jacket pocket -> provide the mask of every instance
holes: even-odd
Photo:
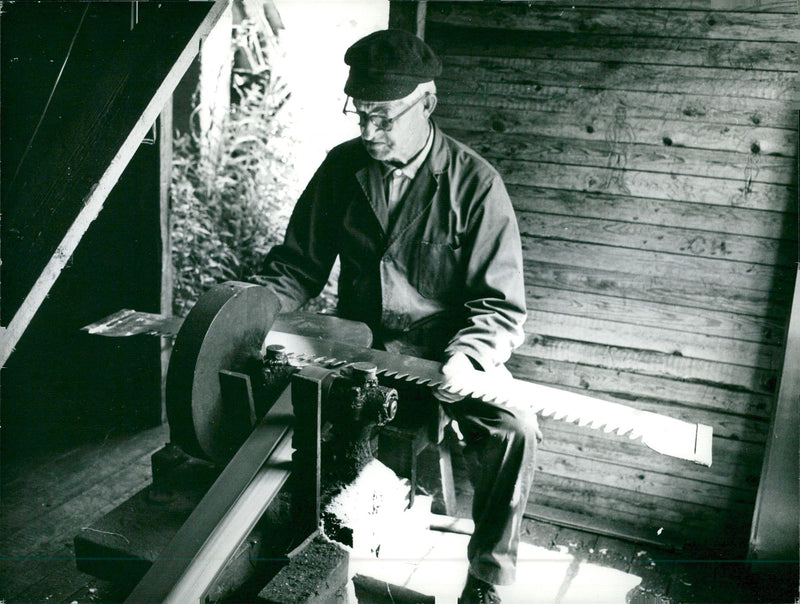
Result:
[[[417,250],[416,264],[413,284],[422,296],[431,299],[446,301],[451,301],[463,284],[458,282],[464,280],[459,278],[459,263],[461,250],[454,248],[451,244],[421,241]]]

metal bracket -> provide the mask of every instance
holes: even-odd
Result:
[[[294,418],[294,430],[292,443],[295,450],[292,459],[292,510],[295,535],[301,540],[318,530],[321,519],[321,431],[322,401],[327,398],[331,387],[338,375],[338,371],[311,365],[303,368],[292,377],[292,402]]]

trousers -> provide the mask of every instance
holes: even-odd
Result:
[[[472,513],[475,529],[468,545],[469,572],[476,577],[491,584],[501,585],[514,583],[522,520],[533,481],[538,425],[528,420],[527,413],[468,398],[452,404],[442,404],[446,414],[456,420],[464,438],[469,474],[474,490]]]
[[[535,458],[538,441],[538,426],[535,415],[470,398],[453,403],[441,403],[430,394],[419,389],[408,389],[399,393],[398,420],[402,423],[433,421],[433,408],[439,416],[437,405],[441,405],[447,417],[456,421],[464,440],[464,450],[469,476],[474,492],[472,513],[475,529],[467,548],[470,574],[484,581],[497,585],[511,584],[515,581],[517,556],[523,516],[533,481]]]

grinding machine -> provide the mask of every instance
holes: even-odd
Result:
[[[367,326],[330,316],[295,313],[281,316],[275,296],[266,287],[229,281],[212,288],[200,298],[184,321],[124,310],[84,329],[103,335],[176,335],[167,374],[166,400],[171,442],[153,456],[153,485],[108,522],[76,538],[76,557],[82,569],[104,577],[104,564],[120,554],[96,541],[118,533],[136,507],[140,525],[150,523],[160,496],[183,514],[168,512],[181,520],[166,542],[150,546],[150,556],[139,555],[131,575],[139,580],[128,598],[129,602],[204,602],[220,600],[253,578],[252,545],[259,541],[261,557],[288,559],[289,551],[298,552],[320,531],[322,501],[336,485],[352,480],[369,455],[377,429],[393,419],[399,400],[393,386],[407,384],[433,389],[443,383],[440,363],[369,348],[372,336]],[[464,395],[495,403],[531,409],[540,415],[630,437],[660,453],[710,466],[712,428],[566,391],[513,379],[500,388],[477,376]],[[182,480],[200,485],[181,500],[173,495]],[[278,526],[290,527],[289,535],[279,535]],[[284,519],[263,524],[270,515]],[[290,505],[282,505],[288,492]]]

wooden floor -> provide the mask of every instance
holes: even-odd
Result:
[[[109,587],[75,569],[73,539],[76,534],[150,482],[150,455],[168,441],[168,429],[165,425],[135,435],[115,438],[81,447],[50,459],[34,459],[4,463],[1,468],[0,515],[0,602],[80,602],[99,601]]]
[[[138,434],[87,445],[54,457],[8,462],[2,465],[0,500],[0,602],[40,602],[57,603],[122,601],[126,595],[114,586],[79,572],[74,563],[73,537],[150,482],[150,455],[168,441],[168,427],[162,426]],[[570,552],[576,559],[614,568],[642,577],[641,585],[628,594],[627,601],[633,603],[710,602],[781,602],[766,595],[755,596],[741,581],[743,570],[736,565],[713,561],[699,561],[620,540],[526,519],[523,538],[534,545]]]

